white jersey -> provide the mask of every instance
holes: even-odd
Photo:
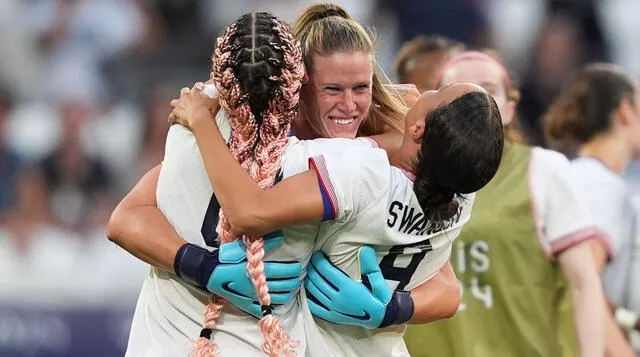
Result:
[[[586,240],[594,237],[603,238],[602,232],[595,227],[591,212],[586,208],[585,192],[575,183],[583,178],[571,168],[570,163],[565,156],[555,151],[534,147],[532,151],[527,174],[528,178],[534,218],[541,246],[550,259],[554,259],[560,253]]]
[[[204,310],[209,294],[186,283],[171,272],[153,267],[143,285],[134,314],[126,356],[187,356],[191,350],[193,339],[199,336]],[[158,207],[181,237],[191,243],[214,249],[219,245],[215,231],[218,220],[218,207],[194,136],[188,129],[175,124],[169,130],[165,150],[165,155],[156,190]],[[262,335],[256,319],[226,303],[223,317],[217,322],[212,338],[219,345],[222,356],[264,356],[260,350]],[[265,259],[275,261],[300,261],[305,267],[309,260],[318,230],[318,224],[298,226],[283,230],[285,239],[281,247],[265,254]],[[317,330],[305,331],[305,321],[313,320],[305,300],[301,304],[304,294],[300,294],[293,302],[275,309],[284,328],[299,342],[298,356],[305,356],[307,350],[318,351],[318,356],[324,356],[322,348],[307,346],[305,335],[315,336],[312,341],[322,340]],[[308,170],[307,157],[319,154],[323,150],[341,152],[352,146],[371,146],[367,140],[345,140],[331,140],[331,145],[316,145],[311,143],[290,152],[296,159],[288,160],[289,155],[285,152],[282,169],[284,178]],[[299,141],[292,137],[292,144]]]
[[[391,276],[390,287],[410,289],[424,282],[438,271],[448,259],[452,242],[469,216],[474,195],[463,198],[456,217],[437,228],[426,221],[413,194],[411,180],[400,170],[390,167],[384,151],[371,148],[371,143],[363,139],[324,139],[304,142],[291,138],[283,159],[283,177],[289,177],[309,169],[309,158],[326,153],[322,158],[331,171],[318,176],[333,183],[337,216],[335,221],[320,224],[302,225],[283,230],[285,241],[281,247],[264,255],[266,260],[299,261],[306,267],[313,249],[324,249],[341,269],[358,279],[357,247],[363,244],[373,245],[378,251],[382,272]],[[174,356],[187,355],[191,348],[193,339],[199,335],[208,294],[184,282],[171,273],[153,267],[142,288],[131,329],[127,356]],[[189,242],[214,249],[217,245],[214,232],[217,221],[217,205],[195,139],[190,131],[180,126],[172,126],[168,133],[165,156],[157,188],[157,204],[179,235]],[[380,348],[376,355],[389,357],[391,351],[399,349],[406,354],[402,337],[402,329],[373,331],[321,322],[323,328],[318,329],[308,308],[305,295],[302,291],[293,302],[275,309],[283,326],[299,343],[298,356],[342,356],[359,355],[364,345],[361,337],[374,338]],[[260,349],[262,334],[255,319],[227,303],[212,335],[223,356],[264,356]],[[345,183],[353,178],[368,189],[352,191]],[[351,148],[358,159],[357,164],[343,154]],[[378,218],[376,226],[382,230],[370,230],[374,226],[365,222]],[[404,271],[409,280],[393,282]],[[402,266],[407,263],[411,266],[407,269]],[[357,342],[352,348],[347,345]]]
[[[630,290],[635,284],[631,284],[630,276],[632,255],[637,232],[635,225],[636,215],[623,179],[618,175],[612,172],[596,159],[586,157],[573,160],[570,165],[574,177],[579,178],[574,184],[578,187],[583,194],[584,200],[598,229],[602,231],[609,254],[609,263],[605,266],[602,276],[606,295],[614,304],[630,308]]]
[[[469,220],[475,194],[465,195],[456,199],[459,204],[457,213],[449,220],[436,224],[426,218],[413,191],[413,175],[390,165],[385,151],[379,149],[372,153],[372,149],[354,149],[337,155],[325,154],[311,159],[312,167],[316,170],[332,206],[334,220],[322,223],[316,242],[315,250],[323,250],[334,264],[355,280],[361,280],[358,250],[363,245],[372,245],[377,253],[379,265],[390,289],[410,290],[424,283],[437,273],[449,259],[453,242],[464,224]],[[315,319],[333,356],[409,356],[403,341],[404,326],[372,330],[360,327],[334,324],[320,319]]]

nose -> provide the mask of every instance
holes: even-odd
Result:
[[[345,90],[343,94],[342,100],[339,102],[340,106],[339,108],[340,110],[348,113],[354,111],[356,108],[356,104],[355,97],[353,91],[349,90]]]

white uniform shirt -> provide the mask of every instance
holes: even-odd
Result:
[[[312,141],[301,141],[291,138],[283,160],[283,174],[285,178],[309,169],[309,158],[314,157],[315,167],[322,167],[321,160],[330,170],[318,176],[333,184],[337,214],[334,221],[323,223],[320,232],[318,224],[297,226],[283,230],[285,241],[281,247],[266,254],[265,260],[300,261],[305,267],[316,244],[330,256],[336,265],[355,278],[359,278],[357,255],[359,245],[372,244],[378,251],[383,271],[396,276],[399,271],[407,272],[408,281],[401,282],[407,290],[422,283],[435,274],[448,260],[453,240],[469,217],[474,195],[462,199],[458,213],[441,227],[435,227],[424,219],[412,189],[412,182],[401,170],[390,167],[384,150],[370,148],[372,143],[363,139],[323,139]],[[199,335],[207,294],[185,283],[173,274],[153,267],[142,288],[132,325],[127,356],[186,355],[190,350],[192,340]],[[212,211],[212,190],[194,137],[187,129],[172,125],[168,135],[165,156],[157,188],[157,205],[179,234],[189,242],[214,249],[213,230],[217,212]],[[406,352],[402,338],[402,329],[373,331],[325,323],[321,331],[327,343],[321,337],[307,306],[305,294],[301,293],[294,301],[275,310],[284,328],[299,342],[298,355],[319,356],[360,354],[358,345],[349,350],[349,344],[362,336],[375,337],[381,349],[376,353],[386,356],[399,347]],[[262,356],[260,349],[262,335],[255,319],[227,304],[212,336],[223,356]],[[401,287],[399,281],[389,280],[390,288]],[[371,219],[376,219],[379,230],[372,231]],[[410,264],[412,272],[404,268],[403,264]],[[359,347],[371,346],[360,341]],[[349,184],[359,182],[357,189]]]
[[[318,173],[322,184],[326,189],[335,213],[335,220],[322,223],[315,249],[324,251],[333,263],[355,280],[360,280],[359,248],[365,244],[374,246],[377,252],[379,265],[390,289],[410,290],[424,283],[438,272],[449,259],[453,242],[463,226],[470,218],[475,194],[465,195],[456,199],[459,204],[457,213],[449,220],[436,224],[426,219],[413,191],[412,175],[390,165],[386,153],[379,149],[373,154],[370,149],[355,149],[336,155],[327,154],[311,159],[312,165]],[[402,338],[404,331],[404,326],[371,330],[360,327],[334,324],[320,319],[315,319],[333,356],[409,356]]]

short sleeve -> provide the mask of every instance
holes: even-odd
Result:
[[[564,169],[557,171],[549,179],[543,215],[544,227],[544,236],[551,249],[551,253],[555,256],[572,247],[586,240],[596,237],[602,240],[607,248],[609,256],[613,255],[613,251],[606,233],[597,226],[592,212],[589,208],[584,189],[580,187],[581,178],[569,163]]]
[[[358,148],[337,154],[323,154],[309,158],[309,168],[316,172],[325,205],[325,220],[334,220],[338,221],[347,220],[363,211],[381,195],[386,192],[390,181],[390,167],[386,152],[380,149],[373,149]]]

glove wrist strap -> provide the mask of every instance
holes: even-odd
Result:
[[[203,264],[212,253],[206,249],[190,243],[186,243],[179,248],[174,261],[174,270],[177,276],[189,283],[197,286],[205,290],[208,277],[202,270]]]
[[[414,312],[414,303],[409,291],[396,290],[393,294],[392,298],[387,306],[384,318],[380,325],[381,328],[393,325],[400,325],[405,323],[410,320]]]

